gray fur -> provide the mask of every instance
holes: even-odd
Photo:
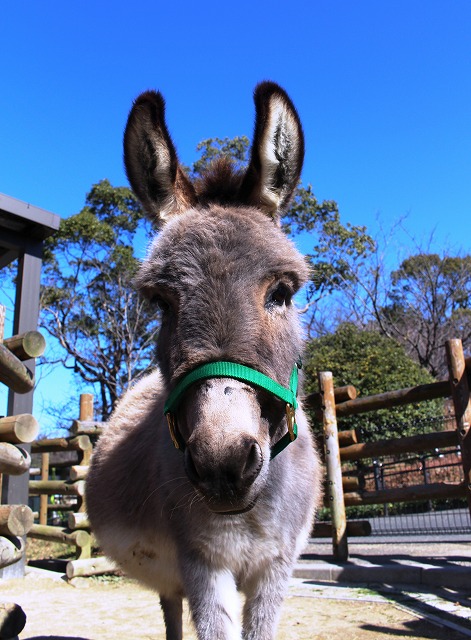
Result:
[[[302,407],[296,411],[299,438],[271,461],[269,447],[287,431],[283,402],[234,379],[212,379],[190,387],[177,412],[177,429],[186,446],[184,454],[173,447],[162,408],[170,390],[183,375],[202,363],[229,359],[255,368],[286,386],[302,345],[298,317],[291,298],[308,277],[306,262],[271,218],[278,219],[295,188],[302,166],[303,136],[296,111],[284,91],[272,83],[264,83],[255,90],[257,114],[251,164],[244,175],[235,174],[227,163],[220,163],[202,182],[193,186],[183,174],[165,124],[163,99],[150,91],[135,102],[125,134],[125,161],[132,188],[141,198],[149,216],[166,225],[154,241],[135,281],[142,294],[162,305],[162,326],[158,349],[159,369],[135,384],[120,401],[94,453],[87,483],[87,511],[102,549],[128,573],[159,593],[169,640],[182,639],[182,598],[187,597],[199,640],[273,640],[280,610],[293,565],[309,534],[320,497],[320,465]],[[246,595],[241,622],[239,618],[237,590]]]

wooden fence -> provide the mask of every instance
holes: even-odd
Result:
[[[30,470],[29,497],[39,496],[39,511],[37,515],[38,522],[31,527],[28,535],[33,538],[76,546],[76,559],[86,559],[91,557],[91,536],[86,515],[85,499],[85,480],[92,449],[92,441],[88,434],[77,431],[69,437],[36,440],[32,445],[32,454],[40,454],[41,466]],[[93,419],[93,397],[88,394],[82,394],[80,398],[80,410],[79,421]],[[68,513],[67,526],[56,526],[48,524],[51,511],[60,514]],[[66,460],[60,459],[53,461],[53,455],[57,453],[69,453]],[[39,475],[41,479],[33,479]]]
[[[317,523],[314,533],[316,537],[332,537],[333,553],[338,560],[348,559],[348,536],[369,535],[371,528],[368,521],[347,522],[345,506],[378,504],[461,497],[466,497],[471,506],[470,491],[471,449],[468,435],[471,418],[467,369],[471,371],[471,361],[465,361],[460,340],[449,340],[446,346],[450,375],[449,380],[358,398],[355,388],[350,385],[334,389],[332,375],[328,372],[319,372],[319,392],[305,398],[304,404],[315,409],[323,427],[324,453],[326,472],[325,489],[325,503],[331,511],[332,523]],[[79,419],[73,422],[71,437],[54,440],[38,441],[33,444],[33,451],[42,453],[41,480],[29,482],[31,495],[41,495],[40,522],[32,527],[29,535],[77,545],[77,559],[68,563],[67,574],[70,578],[79,575],[91,575],[109,570],[114,567],[103,558],[90,558],[90,531],[83,499],[83,489],[93,442],[100,432],[102,424],[93,420],[93,397],[89,394],[82,394]],[[457,426],[456,430],[360,443],[355,431],[337,431],[337,418],[390,407],[451,396],[453,400]],[[372,490],[364,484],[360,476],[352,474],[351,463],[362,459],[406,453],[419,453],[460,445],[464,481],[455,483],[443,482],[416,484],[393,489]],[[50,479],[49,453],[60,450],[78,451],[79,461],[69,464],[69,478],[58,483]],[[50,494],[62,496],[75,496],[73,510],[69,515],[67,528],[55,527],[46,524],[48,511],[59,508],[57,504],[46,503]],[[59,502],[62,510],[71,509],[72,505]]]
[[[327,499],[332,513],[332,536],[334,557],[344,562],[348,557],[348,535],[345,506],[378,504],[462,497],[466,498],[471,512],[471,437],[469,433],[471,421],[471,406],[467,372],[471,371],[471,361],[465,361],[461,340],[453,339],[446,342],[446,351],[449,374],[448,380],[361,398],[354,397],[339,402],[334,393],[332,375],[328,372],[319,373],[319,393],[308,397],[305,401],[307,405],[319,410],[323,426],[325,456],[327,475]],[[391,454],[424,452],[458,444],[460,448],[464,481],[456,483],[440,482],[373,491],[357,486],[345,486],[342,470],[342,463]],[[432,399],[445,398],[452,397],[456,421],[456,430],[432,433],[408,437],[388,439],[369,443],[352,442],[342,447],[337,434],[337,418]]]
[[[93,394],[81,394],[80,400],[79,419],[73,421],[70,437],[36,440],[32,445],[32,454],[40,454],[41,463],[39,468],[31,469],[29,487],[30,496],[34,498],[39,496],[39,510],[36,514],[38,522],[32,526],[28,536],[34,538],[76,546],[76,558],[66,564],[66,573],[69,579],[79,576],[88,576],[116,570],[116,566],[104,557],[91,557],[92,545],[92,536],[86,512],[85,495],[85,482],[94,442],[101,432],[102,424],[93,421]],[[67,526],[49,524],[50,513],[60,514],[62,520],[67,512]],[[54,454],[61,453],[69,453],[68,459],[64,460]]]
[[[0,305],[0,382],[18,393],[30,392],[34,385],[34,377],[22,361],[37,357],[43,353],[45,348],[45,340],[39,332],[29,332],[3,340],[5,308]],[[40,427],[33,416],[28,414],[0,417],[0,495],[4,475],[17,476],[28,472],[31,462],[30,453],[20,445],[31,443],[36,437]],[[25,552],[24,536],[28,533],[33,525],[33,512],[26,504],[0,504],[0,570],[23,559]]]
[[[24,560],[25,554],[25,537],[33,526],[33,513],[29,506],[22,504],[2,504],[2,485],[4,476],[19,476],[28,472],[31,464],[31,458],[28,450],[21,446],[32,442],[38,434],[39,426],[34,417],[29,414],[0,417],[0,570]],[[17,393],[27,393],[34,388],[34,376],[22,362],[42,355],[45,348],[45,340],[39,332],[32,331],[4,340],[4,330],[5,308],[0,305],[0,382]],[[24,627],[26,620],[24,612],[18,605],[10,603],[0,604],[0,629],[10,637],[16,636]]]

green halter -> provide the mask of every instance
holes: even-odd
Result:
[[[298,405],[297,401],[298,371],[301,366],[301,361],[297,362],[293,368],[290,378],[289,389],[284,387],[269,377],[249,367],[233,362],[220,361],[204,364],[191,371],[178,383],[169,396],[164,407],[164,413],[167,417],[171,437],[176,449],[184,450],[184,442],[178,436],[174,414],[186,390],[195,382],[203,379],[225,377],[237,379],[265,390],[286,403],[286,414],[288,430],[286,434],[271,447],[271,459],[279,453],[291,442],[297,438],[297,426],[295,420],[295,410]]]

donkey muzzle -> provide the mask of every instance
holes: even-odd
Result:
[[[223,514],[230,514],[244,512],[253,507],[256,501],[256,494],[251,490],[258,477],[263,466],[263,456],[261,447],[255,438],[245,436],[240,439],[238,447],[230,447],[226,449],[221,449],[215,454],[214,447],[209,450],[200,444],[197,438],[188,444],[185,453],[185,468],[188,478],[203,497],[207,505],[212,511]]]

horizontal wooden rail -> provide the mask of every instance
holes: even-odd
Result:
[[[334,388],[335,403],[340,403],[357,398],[357,391],[353,385],[346,385],[344,386]],[[314,409],[321,409],[322,405],[322,395],[318,392],[316,392],[303,397],[303,406]]]
[[[75,503],[54,502],[56,503],[47,503],[47,512],[56,512],[75,511],[79,506]],[[41,521],[40,524],[44,524]],[[40,494],[42,495],[47,496],[44,494]]]
[[[428,400],[442,398],[450,396],[451,390],[449,381],[441,381],[383,393],[375,395],[357,398],[336,404],[336,411],[337,417],[344,417],[361,413]]]
[[[35,524],[33,526],[28,534],[29,537],[42,540],[67,544],[76,546],[80,554],[85,551],[89,556],[91,544],[91,536],[87,531],[83,530],[69,531],[68,529],[46,525]]]
[[[339,431],[338,433],[339,447],[345,447],[354,444],[358,444],[358,438],[356,430],[352,428],[352,430],[343,431]]]
[[[460,498],[466,496],[466,488],[464,484],[432,483],[425,485],[416,485],[368,492],[348,493],[344,494],[345,505],[349,506],[379,504],[405,502]]]
[[[75,435],[77,434],[98,436],[101,435],[104,426],[107,424],[102,422],[96,421],[90,421],[72,420],[71,433]]]
[[[369,521],[347,521],[346,530],[348,537],[355,537],[370,536],[372,529]],[[332,522],[316,522],[314,528],[311,534],[311,537],[320,538],[332,537]]]
[[[82,435],[72,438],[61,438],[37,440],[32,443],[32,453],[54,452],[63,451],[88,451],[92,449],[92,444],[89,437],[86,435]]]
[[[9,416],[0,418],[0,441],[15,444],[22,444],[31,443],[37,437],[39,430],[39,424],[35,418],[29,414],[21,414],[14,416]]]
[[[82,559],[69,561],[66,566],[66,574],[68,579],[70,580],[77,577],[85,577],[107,573],[115,573],[118,569],[117,565],[107,558],[105,557],[95,557],[97,558]]]
[[[30,331],[8,338],[3,341],[4,346],[20,360],[22,361],[41,356],[44,352],[46,347],[46,341],[43,335],[37,331]]]
[[[0,570],[19,561],[25,555],[25,543],[23,538],[15,536],[8,537],[0,536]]]
[[[34,518],[32,510],[27,505],[0,505],[0,535],[17,536],[25,536],[30,530],[34,523]]]
[[[0,473],[2,473],[14,476],[21,475],[29,470],[31,465],[31,458],[29,453],[25,450],[10,443],[4,442],[0,442]]]
[[[29,493],[33,496],[44,494],[49,495],[73,495],[83,497],[85,492],[85,481],[72,482],[51,480],[29,480]]]
[[[71,465],[69,475],[71,481],[85,480],[89,469],[89,465]]]
[[[83,512],[73,512],[68,514],[68,525],[69,529],[73,530],[80,529],[90,529],[90,525],[87,514]]]
[[[349,474],[350,475],[342,475],[342,486],[344,492],[355,491],[359,490],[364,488],[365,484],[365,479],[360,477]],[[324,493],[327,494],[328,492],[328,480],[329,479],[325,478],[324,483]]]
[[[30,370],[8,349],[0,342],[0,381],[15,392],[20,394],[30,392],[34,387],[34,377]]]
[[[420,453],[431,450],[444,448],[458,445],[458,433],[455,431],[444,431],[399,438],[378,440],[374,442],[360,443],[341,448],[340,455],[342,461],[352,461],[367,458],[372,458],[389,455],[408,453]]]

